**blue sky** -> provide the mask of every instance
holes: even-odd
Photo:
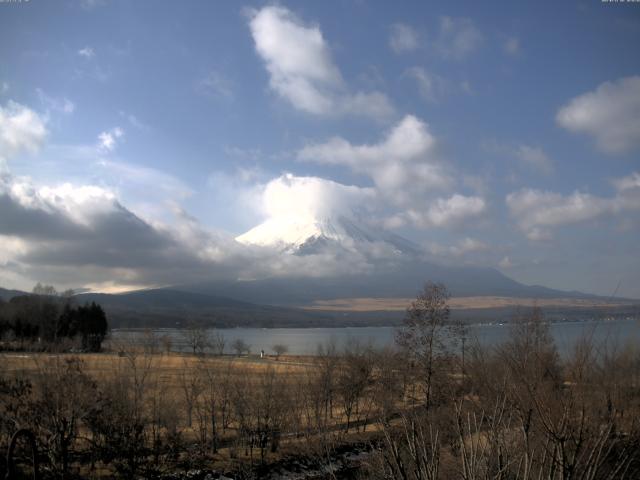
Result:
[[[38,281],[104,290],[161,284],[215,275],[235,275],[258,263],[261,275],[272,271],[272,254],[241,251],[232,239],[271,216],[288,213],[269,203],[268,187],[282,186],[284,206],[302,204],[313,213],[356,211],[367,223],[401,234],[421,245],[429,257],[445,263],[489,265],[522,282],[610,295],[620,282],[619,294],[640,298],[640,54],[640,3],[577,2],[382,2],[364,1],[252,3],[231,2],[63,1],[0,2],[0,246],[0,285],[25,288]],[[67,231],[47,230],[47,220]]]

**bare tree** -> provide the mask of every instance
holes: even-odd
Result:
[[[43,285],[39,282],[32,288],[32,293],[36,295],[49,296],[56,296],[59,294],[58,293],[54,286],[48,285]]]
[[[147,403],[150,386],[157,385],[157,369],[154,361],[158,358],[145,352],[140,352],[135,344],[123,348],[116,364],[116,370],[112,376],[104,380],[101,391],[104,400],[101,410],[88,419],[87,426],[91,434],[91,440],[98,457],[104,461],[113,463],[121,478],[135,478],[137,473],[148,460],[149,449],[147,440],[154,410],[149,408]]]
[[[271,452],[277,452],[281,432],[285,425],[287,414],[293,407],[289,402],[288,391],[285,381],[286,375],[279,375],[270,367],[260,373],[256,387],[257,391],[252,400],[251,405],[254,433],[260,452],[260,461],[264,464],[267,445],[271,444]]]
[[[185,359],[182,370],[179,376],[179,384],[183,394],[184,402],[186,413],[186,424],[190,429],[192,426],[193,410],[203,389],[202,378],[194,372],[192,368]]]
[[[66,478],[69,471],[69,463],[71,452],[82,422],[98,407],[95,401],[97,391],[96,384],[83,371],[83,362],[77,358],[63,359],[59,357],[54,357],[41,364],[38,373],[35,378],[35,393],[31,407],[33,413],[38,412],[35,422],[51,463],[61,478]]]
[[[272,346],[272,349],[276,355],[276,360],[279,360],[279,357],[287,353],[289,349],[287,345],[281,344],[276,344]]]
[[[448,302],[450,295],[444,285],[427,282],[422,291],[407,310],[404,320],[404,326],[396,333],[396,343],[407,350],[411,358],[415,363],[421,377],[424,388],[424,402],[426,409],[430,408],[433,401],[434,387],[437,372],[435,367],[438,361],[447,355],[455,344],[457,336],[461,329],[460,324],[451,321]]]
[[[441,463],[441,441],[438,429],[423,416],[417,416],[415,411],[400,417],[400,425],[394,430],[388,425],[383,426],[383,435],[385,448],[382,453],[383,461],[380,467],[383,471],[383,478],[390,478],[406,480],[438,480]]]
[[[404,381],[403,374],[406,370],[406,364],[403,364],[403,359],[399,352],[394,351],[388,348],[378,351],[373,359],[376,376],[371,394],[372,398],[377,408],[380,422],[385,425],[398,410],[398,403],[404,399],[405,388],[406,382]]]
[[[224,351],[226,343],[225,337],[218,331],[214,331],[210,336],[209,342],[214,355],[220,356],[224,354]]]
[[[345,431],[348,432],[350,428],[352,419],[358,416],[359,412],[360,403],[371,380],[373,365],[372,357],[370,349],[365,348],[359,343],[353,340],[347,343],[343,356],[343,361],[338,372],[337,385],[337,392],[342,405],[343,412],[346,418]]]
[[[226,374],[219,364],[201,360],[198,365],[198,374],[202,387],[203,406],[204,414],[202,416],[200,429],[205,432],[205,436],[201,435],[201,441],[204,445],[206,441],[206,431],[210,426],[211,436],[211,449],[213,453],[217,452],[219,439],[220,423],[224,424],[226,410],[228,407],[229,384],[228,379],[228,374],[231,366],[227,365]],[[221,417],[222,422],[218,422],[218,417]]]
[[[336,378],[336,372],[338,361],[338,355],[335,341],[332,339],[325,344],[318,344],[316,360],[319,368],[316,378],[317,383],[316,387],[318,399],[322,408],[323,417],[322,425],[326,426],[329,419],[333,417],[333,408]]]
[[[191,348],[194,355],[199,354],[203,354],[208,345],[207,331],[203,326],[190,322],[183,331],[183,336],[186,343]]]
[[[250,346],[242,339],[237,339],[231,344],[232,348],[236,353],[239,356],[246,352],[248,354],[250,351]]]

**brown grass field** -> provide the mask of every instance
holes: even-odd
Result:
[[[318,368],[312,357],[294,356],[269,357],[262,359],[256,356],[197,356],[188,354],[131,352],[124,354],[109,352],[90,354],[11,352],[0,353],[0,369],[5,377],[28,378],[34,379],[53,371],[67,361],[78,359],[82,362],[82,372],[92,378],[99,385],[107,385],[115,379],[132,379],[136,376],[145,378],[144,401],[147,417],[153,418],[154,402],[160,401],[164,409],[168,408],[182,439],[187,443],[198,442],[201,428],[202,414],[206,405],[207,386],[202,376],[205,371],[216,372],[219,382],[228,382],[223,388],[233,404],[233,393],[239,384],[249,386],[243,393],[258,402],[258,392],[270,374],[275,373],[278,388],[273,397],[278,399],[281,392],[288,391],[288,398],[295,395],[294,390],[305,384]],[[249,454],[255,461],[257,447],[247,450],[237,440],[240,433],[238,420],[234,418],[226,430],[219,433],[219,448],[215,454],[208,453],[209,466],[223,470],[237,467],[237,458],[244,458]],[[288,427],[283,433],[283,441],[277,452],[265,452],[269,461],[275,461],[293,453],[308,449],[307,437],[288,433]],[[187,422],[185,387],[195,378],[200,378],[199,397],[194,406],[191,425]],[[326,426],[330,430],[341,430],[345,417],[339,406],[335,405],[332,410],[330,423]],[[353,428],[340,436],[344,440],[348,439],[357,440],[363,438],[364,432]],[[285,414],[288,418],[287,425],[298,406],[287,399]],[[375,425],[368,425],[367,436],[377,430]]]
[[[226,368],[229,364],[246,372],[260,373],[271,367],[278,373],[300,373],[311,367],[310,357],[298,356],[286,356],[277,361],[272,357],[261,359],[256,356],[235,356],[227,355],[223,357],[199,356],[187,354],[171,353],[167,354],[138,355],[135,360],[138,365],[142,366],[144,362],[151,361],[154,373],[160,373],[166,380],[169,387],[174,386],[172,379],[184,370],[195,369],[203,364],[214,367]],[[69,353],[58,354],[34,352],[5,352],[0,354],[3,365],[3,372],[35,372],[44,361],[56,358],[62,359],[79,358],[84,362],[84,372],[97,377],[115,372],[125,368],[129,368],[129,358],[112,352],[75,354]]]
[[[448,303],[453,310],[498,308],[511,307],[530,307],[536,305],[540,307],[576,307],[580,308],[597,307],[608,307],[634,304],[630,301],[620,300],[613,301],[596,299],[554,298],[538,299],[534,298],[523,298],[488,296],[478,296],[474,297],[452,297]],[[342,299],[319,300],[310,305],[300,307],[308,310],[331,311],[352,311],[357,312],[380,311],[404,311],[414,299],[408,298],[348,298]]]
[[[216,372],[219,382],[227,381],[225,389],[230,390],[234,388],[234,382],[243,381],[249,385],[258,386],[272,371],[280,383],[279,387],[288,389],[296,385],[302,385],[320,369],[313,356],[282,355],[278,360],[273,356],[266,356],[262,360],[258,355],[241,356],[229,355],[219,356],[197,355],[177,353],[147,353],[141,351],[122,354],[112,352],[75,354],[69,353],[19,352],[6,352],[0,353],[1,370],[5,375],[26,378],[32,377],[47,371],[53,365],[63,364],[65,360],[80,359],[82,363],[82,371],[100,384],[114,378],[127,378],[136,375],[145,376],[146,387],[150,396],[152,391],[159,392],[165,400],[169,400],[177,409],[182,431],[186,438],[195,438],[198,425],[195,417],[191,427],[185,426],[185,385],[196,377],[200,378],[201,385],[197,388],[201,395],[207,388],[202,376],[205,371]],[[343,413],[338,406],[334,406],[331,416],[331,425],[336,427],[345,420]],[[233,426],[228,434],[235,434]]]

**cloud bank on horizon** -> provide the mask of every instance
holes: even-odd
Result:
[[[245,279],[298,274],[321,276],[373,271],[384,250],[355,252],[331,250],[308,256],[283,255],[275,249],[239,243],[234,238],[263,221],[271,225],[343,215],[373,227],[405,236],[423,247],[425,259],[496,267],[524,283],[606,294],[622,280],[621,295],[640,297],[640,60],[619,45],[640,40],[640,8],[597,5],[594,12],[563,5],[545,37],[535,25],[547,17],[539,5],[504,10],[498,18],[488,18],[474,3],[449,11],[414,3],[390,12],[388,4],[348,5],[338,19],[330,5],[310,5],[300,8],[284,4],[242,7],[196,3],[189,9],[160,5],[152,21],[140,6],[125,6],[116,0],[88,5],[6,4],[0,19],[1,56],[11,68],[0,81],[0,286],[28,288],[37,281],[106,291],[222,279]],[[134,20],[117,41],[106,33],[125,9]],[[580,15],[595,28],[563,31],[563,20]],[[55,20],[31,38],[23,30],[46,15]],[[60,44],[51,41],[60,25],[78,25]],[[629,29],[616,29],[624,8],[630,14]],[[604,42],[610,53],[589,49]],[[547,64],[558,71],[549,83]],[[587,49],[595,59],[581,59]]]

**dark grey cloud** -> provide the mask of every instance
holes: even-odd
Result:
[[[74,237],[82,233],[80,229],[68,219],[62,218],[54,213],[38,209],[28,208],[20,204],[6,193],[0,192],[0,234],[19,236],[28,239],[61,239]]]
[[[113,211],[96,215],[89,226],[72,225],[70,229],[61,233],[65,234],[58,238],[44,236],[43,240],[48,240],[46,249],[35,250],[21,258],[24,262],[53,265],[91,264],[106,267],[122,267],[133,268],[144,267],[168,260],[167,253],[173,252],[180,247],[175,240],[155,229],[122,206],[118,204]],[[58,214],[57,219],[61,222],[57,229],[59,233],[62,225],[68,226],[68,222],[64,222],[63,215]]]
[[[272,276],[319,276],[368,271],[373,267],[375,252],[347,252],[331,245],[314,255],[284,255],[276,249],[240,244],[228,235],[206,229],[187,213],[177,208],[173,225],[153,224],[138,216],[117,201],[111,193],[96,187],[75,187],[68,185],[56,188],[36,187],[23,180],[5,174],[0,185],[0,239],[16,238],[20,244],[3,268],[26,278],[53,283],[59,286],[97,284],[104,282],[125,285],[163,285],[218,280],[256,279]]]

